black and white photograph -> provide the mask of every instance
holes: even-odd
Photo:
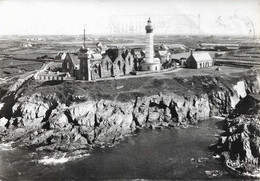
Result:
[[[0,181],[16,180],[20,181],[85,180],[235,180],[260,179],[260,0],[0,0]]]

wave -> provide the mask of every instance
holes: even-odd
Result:
[[[74,155],[72,152],[72,154],[66,153],[55,153],[54,155],[50,156],[44,156],[42,159],[38,160],[39,165],[40,164],[47,165],[53,165],[62,164],[70,161],[74,161],[75,160],[83,157],[90,156],[90,154],[88,153],[83,153]]]
[[[69,161],[69,158],[62,157],[60,158],[56,158],[45,156],[44,158],[38,161],[40,164],[48,165],[51,164],[55,165],[58,164],[65,163]]]
[[[12,144],[15,142],[6,142],[4,143],[0,143],[0,150],[3,151],[9,151],[14,149],[12,146]]]
[[[223,120],[225,119],[225,117],[219,116],[212,116],[212,118]]]

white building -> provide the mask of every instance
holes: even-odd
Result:
[[[154,58],[154,53],[153,36],[153,28],[152,23],[150,19],[150,17],[145,28],[146,30],[145,50],[145,59],[143,63],[141,65],[141,69],[147,71],[160,71],[161,67],[160,61],[155,61]]]

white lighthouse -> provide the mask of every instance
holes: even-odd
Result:
[[[154,54],[153,41],[153,28],[152,23],[149,17],[149,21],[148,19],[147,24],[145,28],[146,32],[145,49],[145,62],[148,63],[153,63]]]
[[[148,21],[147,20],[147,25],[145,27],[146,32],[145,47],[145,59],[143,63],[141,64],[142,70],[149,71],[159,71],[160,69],[160,61],[154,59],[154,53],[153,36],[153,28],[152,23],[150,17]]]

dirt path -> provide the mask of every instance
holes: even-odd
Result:
[[[160,75],[167,74],[179,71],[183,69],[184,68],[177,68],[179,69],[169,70],[171,71],[158,72],[154,72],[149,74],[137,75],[127,75],[116,77],[110,77],[93,80],[96,82],[99,81],[110,80],[125,79],[133,78],[146,77],[153,77],[157,75],[159,76]]]

